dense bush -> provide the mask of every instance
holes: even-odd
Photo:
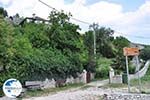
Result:
[[[52,11],[49,16],[49,24],[39,23],[34,23],[34,21],[30,22],[26,22],[21,26],[14,26],[7,22],[4,18],[6,13],[4,9],[0,9],[0,77],[0,86],[7,78],[14,78],[18,79],[22,82],[29,80],[43,80],[46,78],[50,78],[54,77],[55,79],[64,78],[71,76],[76,77],[78,73],[82,72],[83,68],[90,72],[96,71],[96,77],[101,78],[109,76],[108,75],[110,65],[111,67],[112,61],[107,58],[113,58],[116,57],[115,62],[116,69],[122,70],[125,61],[123,55],[122,51],[123,47],[128,46],[130,42],[126,38],[122,37],[118,37],[114,40],[113,35],[114,31],[109,28],[100,27],[96,24],[92,25],[96,35],[96,52],[97,56],[104,56],[95,60],[93,41],[94,41],[93,35],[93,31],[91,30],[82,35],[78,31],[80,30],[79,26],[72,23],[70,21],[71,14],[66,14],[62,11],[63,12]],[[102,57],[108,57],[105,58]]]
[[[129,73],[131,74],[135,74],[135,66],[132,66],[130,63],[129,68]]]
[[[116,71],[117,69],[117,73],[121,73],[121,72],[126,70],[125,65],[126,67],[125,62],[125,56],[123,54],[123,48],[125,47],[129,47],[130,46],[130,42],[127,38],[120,36],[118,37],[117,37],[113,40],[113,44],[115,48],[115,59],[113,60],[114,64],[113,62],[113,67]],[[130,57],[129,60],[130,62]]]
[[[13,26],[5,21],[3,16],[0,17],[0,59],[1,69],[2,69],[0,73],[0,83],[2,83],[9,78],[14,78],[18,79],[22,82],[26,81],[27,80],[45,80],[45,78],[52,78],[52,77],[56,79],[69,77],[70,76],[76,77],[77,73],[78,73],[82,72],[83,68],[83,67],[82,63],[85,62],[84,58],[87,58],[85,53],[80,50],[83,50],[83,42],[81,41],[80,34],[76,31],[80,28],[78,26],[69,22],[69,15],[67,15],[62,12],[58,12],[52,11],[50,15],[51,20],[55,20],[57,21],[52,21],[51,24],[35,23],[32,22],[26,23],[21,27],[17,26]]]
[[[144,61],[145,59],[145,61],[150,59],[150,47],[149,46],[145,47],[145,48],[141,50],[140,55],[140,56]]]
[[[96,77],[99,78],[107,78],[109,76],[109,72],[112,62],[112,60],[111,59],[103,58],[102,57],[97,60],[96,73]]]

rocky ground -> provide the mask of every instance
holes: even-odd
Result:
[[[99,81],[93,82],[87,85],[93,86],[91,87],[84,88],[72,89],[68,90],[59,92],[55,94],[50,94],[46,96],[37,97],[25,98],[22,100],[150,100],[150,94],[142,94],[128,93],[128,91],[127,87],[112,88],[105,86],[108,82],[108,80],[104,80],[106,81]],[[0,99],[1,100],[12,100],[5,97]],[[132,87],[131,90],[134,90],[136,92],[138,91],[137,88]]]
[[[111,90],[107,89],[105,90],[98,88],[89,88],[85,90],[83,90],[71,91],[58,93],[53,95],[44,96],[40,97],[34,97],[26,99],[22,99],[25,100],[150,100],[150,95],[144,94],[134,94],[123,92],[122,92],[115,90]],[[2,99],[0,100],[11,100],[13,99],[4,98]]]
[[[60,92],[56,94],[52,95],[50,95],[43,97],[36,97],[25,99],[23,100],[150,100],[150,95],[144,94],[134,94],[128,93],[128,92],[127,88],[120,88],[122,89],[114,88],[107,88],[99,87],[101,88],[95,87],[91,87],[83,90],[67,91]]]

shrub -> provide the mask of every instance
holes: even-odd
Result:
[[[135,67],[130,65],[129,66],[129,72],[130,74],[134,74],[135,72]]]
[[[96,73],[96,78],[104,78],[108,77],[109,73],[109,67],[111,66],[112,62],[112,60],[110,59],[104,58],[100,58],[97,60]]]
[[[141,50],[140,57],[144,60],[149,60],[150,58],[150,52],[149,54],[150,50],[150,47],[145,47],[145,48]]]

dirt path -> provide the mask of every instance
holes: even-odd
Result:
[[[89,83],[88,85],[92,86],[93,87],[81,88],[72,89],[68,90],[59,92],[55,94],[50,94],[46,96],[36,97],[26,98],[22,100],[149,100],[150,96],[150,95],[144,94],[138,94],[128,93],[128,91],[127,87],[112,88],[104,86],[104,85],[108,84],[109,81],[107,80],[103,80],[105,81],[98,81]],[[104,99],[104,95],[105,95],[107,99]]]
[[[142,94],[128,93],[127,90],[128,92],[127,88],[106,88],[100,87],[102,88],[95,87],[91,87],[83,90],[70,91],[72,92],[66,91],[62,92],[52,95],[40,97],[35,97],[27,99],[23,99],[26,100],[149,100],[150,96],[150,95],[146,94]],[[104,93],[106,97],[105,99],[104,97]]]
[[[23,99],[26,100],[100,100],[100,97],[105,94],[107,94],[114,93],[115,90],[115,93],[120,93],[118,92],[120,91],[116,92],[116,90],[101,88],[97,88],[102,86],[108,84],[109,80],[104,80],[102,81],[98,81],[92,82],[86,85],[88,85],[93,86],[85,89],[79,88],[81,89],[69,90],[61,92],[58,92],[57,94],[45,96],[39,97],[35,97],[27,99]]]
[[[109,79],[105,79],[107,80],[95,81],[88,84],[86,84],[92,86],[97,87],[105,85],[109,83]]]
[[[98,86],[102,86],[106,84],[108,84],[108,80],[104,80],[102,81],[98,81],[92,82],[86,85],[93,86],[86,89],[83,89],[79,88],[67,90],[65,91],[59,92],[53,95],[44,96],[40,97],[34,97],[26,99],[23,100],[99,100],[99,96],[103,95],[104,93],[104,91],[103,90],[98,88]]]

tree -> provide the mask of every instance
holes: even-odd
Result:
[[[119,37],[115,37],[117,38],[113,40],[113,43],[115,47],[115,53],[116,57],[114,62],[114,66],[113,67],[118,70],[121,71],[125,70],[125,58],[123,54],[123,49],[124,47],[128,47],[130,45],[130,41],[124,37],[120,36]]]
[[[27,80],[45,80],[45,78],[52,78],[52,77],[56,79],[69,77],[71,76],[76,77],[78,73],[82,72],[83,68],[83,63],[87,62],[86,61],[86,52],[82,51],[84,50],[86,51],[84,46],[83,41],[81,36],[77,30],[79,29],[79,26],[74,24],[69,21],[69,15],[65,14],[62,12],[58,12],[52,11],[50,14],[50,24],[38,23],[25,23],[25,25],[21,27],[15,26],[13,26],[7,23],[4,19],[4,17],[0,17],[0,51],[0,62],[1,64],[4,68],[3,72],[0,73],[0,81],[2,84],[5,80],[9,78],[14,77],[18,79],[22,82],[26,81]]]
[[[82,45],[84,45],[81,39],[81,35],[79,34],[78,30],[80,30],[79,26],[72,23],[70,21],[71,14],[65,14],[62,10],[61,12],[53,11],[52,11],[49,16],[50,21],[51,25],[48,28],[46,32],[47,36],[48,37],[50,41],[49,40],[49,45],[53,48],[55,48],[61,51],[63,55],[70,58],[71,63],[70,68],[70,74],[73,73],[81,72],[83,70],[82,59],[81,55],[83,54],[83,50],[82,52],[84,46]],[[79,67],[74,67],[77,66]]]
[[[112,43],[114,31],[112,29],[103,27],[101,27],[95,30],[96,34],[96,42],[97,46],[96,44],[97,54],[98,54],[108,58],[113,58],[114,56],[113,46]]]
[[[89,31],[87,32],[83,35],[84,43],[85,46],[88,52],[88,60],[86,66],[85,64],[85,69],[88,71],[94,71],[95,67],[95,63],[96,65],[94,58],[95,60],[94,55],[94,46],[93,42],[94,44],[93,31]]]
[[[7,61],[11,55],[11,47],[13,39],[13,33],[14,35],[13,28],[13,27],[6,22],[1,16],[0,18],[0,58],[1,64],[4,68],[5,70],[6,68],[5,67],[7,66]]]
[[[0,17],[0,69],[1,67],[0,74],[1,77],[0,78],[0,83],[2,83],[7,79],[8,79],[7,73],[8,73],[10,68],[14,68],[11,66],[11,59],[14,55],[14,49],[12,47],[13,42],[14,38],[13,36],[14,34],[14,30],[13,26],[7,23],[4,19],[4,16],[3,18],[1,14]]]
[[[80,34],[76,31],[80,28],[76,25],[69,22],[69,15],[65,14],[61,12],[52,11],[49,16],[50,20],[50,25],[31,23],[25,23],[25,25],[21,28],[16,28],[16,33],[20,34],[21,35],[17,35],[16,41],[14,45],[15,47],[13,48],[18,48],[17,56],[21,58],[26,59],[24,60],[30,64],[26,65],[27,70],[33,70],[31,71],[33,72],[29,71],[28,78],[29,79],[31,75],[32,79],[36,79],[33,76],[35,76],[37,80],[38,79],[44,79],[47,77],[52,78],[50,77],[55,77],[56,79],[61,78],[65,78],[71,76],[71,75],[75,77],[75,76],[83,70],[83,64],[82,66],[83,58],[84,54],[82,50],[83,49],[83,45]],[[21,47],[20,49],[20,45],[18,46],[19,43],[26,44]],[[26,41],[21,41],[24,40]]]
[[[2,15],[4,17],[8,16],[8,14],[6,10],[2,7],[0,7],[0,15]]]
[[[111,41],[113,40],[113,36],[112,36],[114,32],[114,31],[109,28],[101,27],[98,26],[100,25],[93,23],[95,24],[90,25],[90,27],[94,30],[90,30],[83,35],[84,37],[84,43],[88,51],[88,60],[87,69],[90,70],[94,70],[96,65],[96,63],[94,59],[95,59],[94,56],[94,33],[95,31],[96,39],[96,55],[99,56],[109,57],[108,58],[114,57],[113,48]]]
[[[48,31],[47,29],[47,34],[50,40],[51,40],[50,43],[52,46],[60,50],[65,52],[65,50],[70,50],[76,52],[80,51],[81,43],[80,39],[80,35],[78,31],[80,29],[79,26],[69,22],[69,20],[71,16],[70,12],[68,15],[66,14],[62,11],[63,12],[52,11],[49,17],[51,25],[50,24]]]
[[[113,43],[117,50],[117,53],[119,53],[119,55],[123,55],[123,49],[124,47],[128,47],[130,45],[130,41],[126,38],[122,36],[118,36],[120,37],[116,37],[116,39],[114,39]]]
[[[150,47],[148,46],[145,47],[145,48],[141,50],[140,55],[140,56],[144,61],[145,59],[145,61],[150,59]]]

